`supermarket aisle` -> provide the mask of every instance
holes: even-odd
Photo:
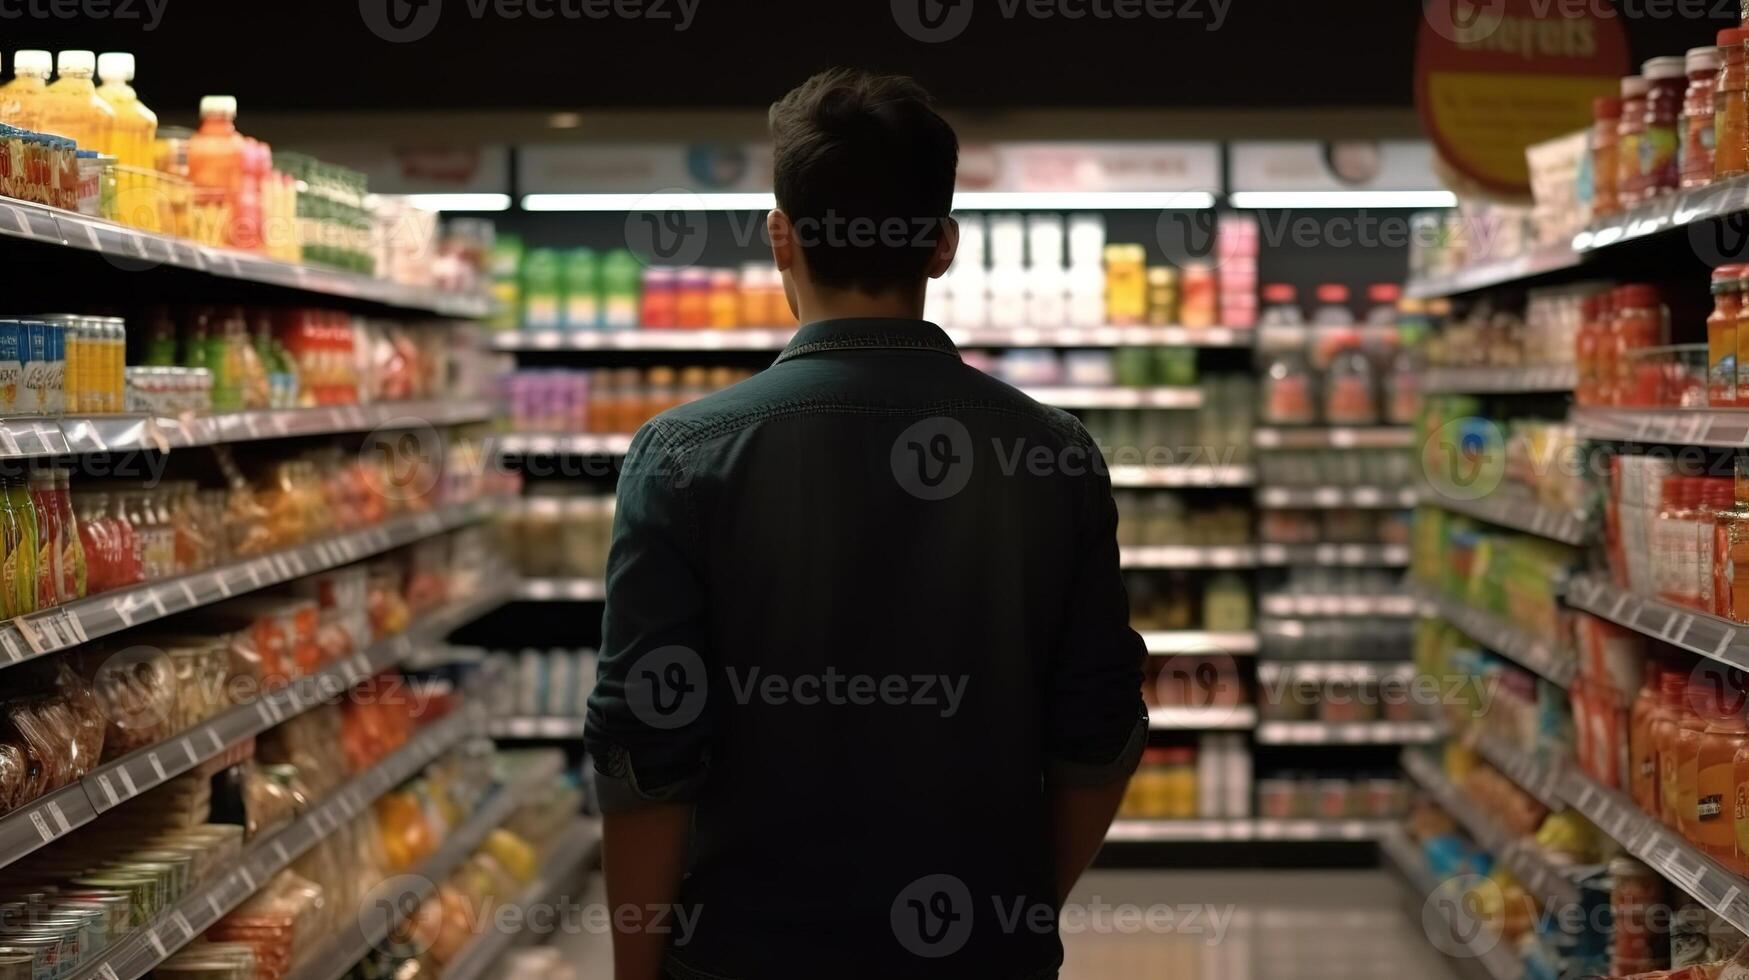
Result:
[[[1173,872],[1112,870],[1089,873],[1073,901],[1089,911],[1089,922],[1102,918],[1099,908],[1169,906],[1182,928],[1171,933],[1065,929],[1067,961],[1060,980],[1108,980],[1113,977],[1165,977],[1182,980],[1452,980],[1456,976],[1404,911],[1404,893],[1386,873],[1374,871],[1332,872],[1296,871]],[[579,936],[565,943],[566,958],[584,980],[612,976],[606,937]],[[1103,922],[1119,922],[1115,913],[1103,913]],[[586,901],[600,901],[597,890]]]

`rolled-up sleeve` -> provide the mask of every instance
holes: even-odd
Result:
[[[596,685],[588,701],[584,739],[593,759],[602,810],[611,813],[654,804],[691,802],[703,784],[708,766],[712,717],[704,626],[705,599],[698,552],[698,525],[683,459],[670,449],[656,422],[644,426],[634,439],[619,479],[613,537],[606,577],[606,600]]]
[[[1085,478],[1080,549],[1075,565],[1064,635],[1052,663],[1047,711],[1046,751],[1053,781],[1082,785],[1100,785],[1124,780],[1136,769],[1146,744],[1148,729],[1147,711],[1141,695],[1146,647],[1129,625],[1129,604],[1120,568],[1116,508],[1111,494],[1109,477],[1100,466]]]

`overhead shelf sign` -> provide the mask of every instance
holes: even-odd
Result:
[[[1417,43],[1415,87],[1418,112],[1442,159],[1462,175],[1495,192],[1514,195],[1529,194],[1525,148],[1590,126],[1592,99],[1615,94],[1629,67],[1629,49],[1620,16],[1609,5],[1548,3],[1544,0],[1426,0]]]

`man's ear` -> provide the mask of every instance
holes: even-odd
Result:
[[[927,268],[928,278],[939,278],[947,272],[956,255],[959,242],[959,229],[955,218],[948,216],[940,220],[940,233],[935,244],[934,250]]]
[[[793,226],[785,213],[779,209],[772,209],[767,215],[766,224],[774,261],[779,271],[789,271],[795,262],[796,250]]]

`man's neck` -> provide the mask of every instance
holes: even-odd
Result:
[[[801,322],[849,318],[877,318],[921,320],[923,312],[923,299],[921,289],[914,295],[898,292],[873,295],[854,290],[843,290],[804,298],[800,303]]]

